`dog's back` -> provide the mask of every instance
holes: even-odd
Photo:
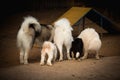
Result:
[[[55,29],[54,39],[55,43],[59,42],[60,42],[64,43],[73,41],[72,32],[71,31],[73,30],[71,26],[70,27],[70,22],[65,18],[63,18],[61,19],[57,21],[56,21],[54,25]],[[56,41],[57,41],[58,42],[56,42]]]

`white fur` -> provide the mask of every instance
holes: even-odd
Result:
[[[57,46],[60,53],[60,58],[59,59],[60,61],[63,60],[63,55],[62,48],[64,44],[67,50],[67,58],[70,59],[71,59],[69,53],[69,51],[71,47],[71,42],[73,41],[72,32],[71,31],[73,30],[71,26],[70,27],[70,23],[68,19],[64,18],[63,18],[59,20],[54,23],[55,30],[54,37],[54,41]]]
[[[45,60],[45,56],[48,55],[47,64],[48,65],[50,65],[51,67],[52,63],[52,60],[55,61],[57,57],[57,49],[55,45],[56,44],[51,43],[53,42],[45,41],[43,44],[41,52],[41,60],[40,65],[44,65]]]
[[[21,29],[25,32],[23,33],[29,32],[29,26],[28,28],[29,23],[35,23],[36,25],[35,30],[40,32],[41,31],[41,27],[39,23],[36,18],[35,18],[31,16],[27,16],[29,17],[24,17],[24,20],[21,26]]]
[[[86,28],[86,29],[82,31],[80,35],[79,34],[78,38],[82,38],[84,46],[84,56],[80,59],[84,59],[87,58],[89,52],[91,51],[96,53],[96,59],[99,59],[99,55],[98,52],[101,47],[102,44],[99,36],[97,32],[92,28]]]
[[[34,17],[30,16],[26,17],[25,17],[23,22],[18,32],[17,37],[17,46],[19,47],[20,51],[20,63],[28,64],[28,57],[30,49],[32,48],[35,36],[35,32],[40,32],[41,31],[41,27],[39,23]],[[31,28],[29,28],[29,24],[31,24],[31,23],[35,24],[34,28],[35,26],[35,30]]]
[[[81,55],[80,54],[78,51],[76,54],[76,58],[77,58]]]

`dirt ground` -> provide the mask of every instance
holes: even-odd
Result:
[[[46,66],[40,66],[39,61],[40,63],[40,49],[35,47],[31,50],[29,57],[29,64],[27,65],[23,65],[19,64],[19,51],[16,46],[16,38],[17,32],[20,26],[24,16],[31,15],[37,18],[40,22],[40,23],[44,23],[49,24],[53,22],[61,15],[67,10],[63,9],[59,9],[61,10],[47,10],[39,12],[26,12],[13,15],[7,18],[4,22],[0,27],[1,28],[0,31],[0,80],[108,80],[120,80],[120,38],[120,34],[103,34],[102,38],[101,36],[102,44],[103,44],[101,49],[100,52],[101,59],[100,60],[96,60],[94,57],[95,56],[91,56],[87,59],[82,61],[72,60],[65,60],[61,62],[58,62],[58,61],[53,64],[53,66],[49,66],[45,65]]]

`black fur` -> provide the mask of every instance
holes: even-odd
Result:
[[[77,38],[73,40],[75,41],[72,42],[72,45],[70,51],[70,55],[72,58],[72,51],[74,54],[74,58],[76,58],[76,53],[79,52],[80,54],[79,58],[83,56],[83,42],[81,38]]]
[[[30,23],[29,25],[29,29],[30,28],[34,29],[35,33],[35,38],[39,36],[40,34],[40,32],[36,31],[35,28],[36,24],[32,23]]]
[[[29,28],[31,28],[35,30],[35,26],[34,28],[35,24],[34,23],[30,23],[29,26]]]
[[[35,28],[36,24],[32,23],[30,23],[29,26],[29,28],[33,29],[34,31],[35,36],[34,37],[32,43],[32,48],[33,46],[33,45],[35,41],[36,38],[38,38],[36,37],[40,35],[40,32],[36,31]]]

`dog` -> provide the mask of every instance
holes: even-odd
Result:
[[[30,50],[32,47],[37,36],[40,34],[41,30],[41,26],[37,20],[37,19],[31,16],[27,16],[29,17],[25,17],[23,22],[22,23],[22,24],[18,32],[17,37],[17,45],[20,51],[20,63],[23,64],[28,64],[28,58]]]
[[[77,59],[83,56],[83,42],[81,38],[75,38],[73,42],[72,40],[72,45],[70,51],[70,56],[73,58]]]
[[[100,53],[98,53],[101,47],[102,43],[100,39],[99,35],[95,30],[94,28],[87,28],[83,30],[78,37],[79,39],[80,37],[83,41],[84,47],[84,53],[83,57],[81,57],[82,60],[87,58],[88,54],[88,53],[93,52],[91,53],[96,53],[96,57],[95,55],[96,59],[100,59],[99,54]]]
[[[45,59],[46,57],[44,56],[48,55],[47,64],[47,65],[51,66],[52,64],[52,60],[54,63],[57,57],[57,49],[55,44],[49,41],[45,41],[43,44],[41,52],[41,60],[40,65],[44,65],[45,63]]]
[[[62,18],[60,19],[54,23],[54,29],[55,27],[54,34],[54,43],[56,44],[60,54],[59,62],[60,61],[64,60],[63,59],[63,55],[62,48],[63,50],[63,46],[64,44],[67,50],[67,58],[70,59],[71,59],[70,56],[69,52],[71,47],[71,44],[73,40],[72,34],[72,30],[73,30],[68,19],[66,18]]]
[[[41,30],[40,35],[36,38],[35,42],[35,46],[40,48],[41,49],[44,42],[45,41],[53,41],[54,33],[54,27],[53,26],[49,24],[50,25],[46,24],[40,24],[41,26]]]

